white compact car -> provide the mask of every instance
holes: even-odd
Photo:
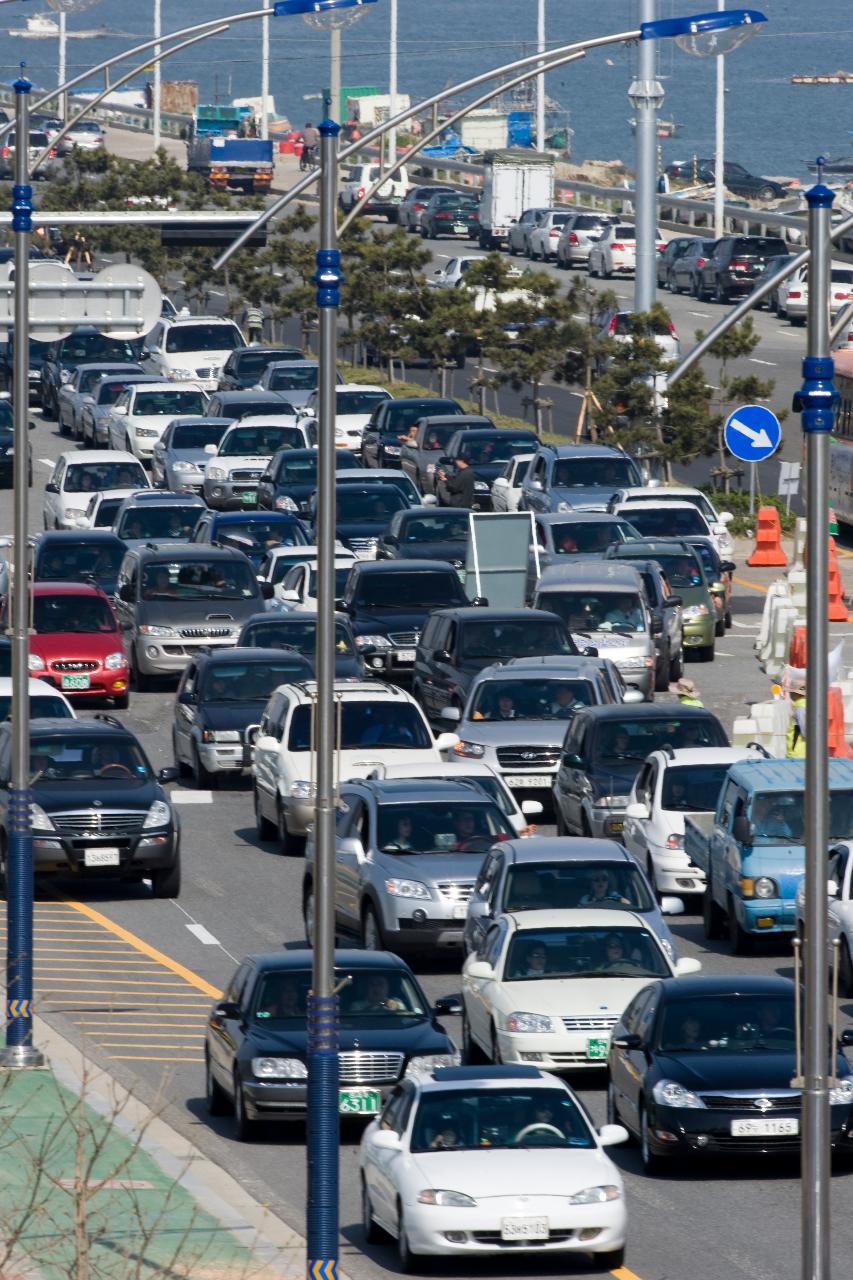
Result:
[[[721,559],[732,559],[735,547],[727,526],[734,518],[731,512],[717,509],[707,494],[698,489],[682,486],[651,486],[617,490],[607,508],[612,514],[618,509],[630,523],[630,512],[627,508],[632,504],[650,502],[656,505],[667,503],[691,503],[699,509],[708,524],[709,534],[699,536],[711,536]]]
[[[80,518],[85,517],[92,497],[95,493],[151,487],[147,474],[139,460],[130,453],[105,450],[74,451],[61,454],[56,462],[50,479],[46,485],[43,503],[44,529],[80,529]]]
[[[354,384],[341,384],[336,387],[335,424],[335,445],[339,448],[346,448],[357,454],[361,453],[363,432],[378,401],[392,398],[389,392],[382,388],[368,384]],[[313,424],[315,434],[311,444],[316,443],[316,427],[319,404],[319,391],[315,390],[309,394],[304,407],[299,413],[298,422]]]
[[[603,228],[599,237],[590,247],[587,265],[589,275],[606,278],[616,274],[634,274],[636,266],[636,228],[632,225],[619,223],[607,225]],[[659,228],[655,230],[657,252],[662,252],[666,245]]]
[[[523,484],[528,472],[530,464],[535,455],[531,453],[517,454],[507,462],[502,473],[493,481],[491,491],[493,512],[518,512]]]
[[[577,909],[520,911],[499,916],[486,933],[478,950],[467,957],[462,969],[463,1045],[467,1060],[482,1054],[495,1063],[536,1063],[546,1070],[565,1071],[606,1067],[611,1029],[636,993],[652,980],[698,972],[702,964],[689,957],[673,962],[646,921],[614,901],[613,910],[584,905],[583,897]]]
[[[155,446],[172,420],[177,417],[203,414],[207,398],[198,382],[177,387],[172,382],[129,384],[110,408],[106,424],[108,443],[112,449],[124,449],[143,461],[150,461]]]
[[[282,582],[277,598],[285,609],[291,611],[316,613],[318,606],[316,591],[318,566],[316,560],[294,565],[287,573]],[[335,598],[341,598],[349,572],[357,558],[354,553],[347,549],[336,553],[334,562],[335,576]]]
[[[40,678],[30,677],[28,683],[29,719],[54,718],[66,719],[77,718],[76,712],[62,692]],[[0,677],[0,721],[11,716],[12,696],[12,677]]]
[[[419,1255],[495,1255],[567,1252],[593,1255],[596,1271],[605,1272],[623,1267],[627,1218],[622,1177],[603,1148],[626,1141],[628,1132],[620,1125],[604,1125],[596,1134],[585,1111],[566,1082],[534,1067],[438,1067],[429,1078],[407,1079],[393,1091],[380,1116],[366,1128],[360,1149],[363,1230],[368,1244],[378,1243],[386,1233],[396,1240],[400,1271],[417,1271]]]
[[[231,352],[247,345],[239,328],[233,321],[221,316],[195,316],[183,311],[177,315],[161,317],[147,338],[142,363],[146,370],[170,381],[198,382],[205,391],[211,392],[217,389],[222,369]]]

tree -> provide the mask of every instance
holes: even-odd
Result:
[[[720,362],[717,380],[718,393],[714,400],[720,411],[716,419],[717,427],[718,476],[724,492],[729,493],[732,476],[738,473],[728,465],[724,434],[724,426],[728,415],[727,408],[734,403],[749,403],[771,396],[776,382],[771,379],[762,379],[753,374],[734,375],[729,372],[730,361],[749,357],[759,344],[760,338],[755,331],[752,317],[748,317],[740,324],[734,326],[715,340],[709,349],[709,353]],[[696,331],[697,341],[704,337],[704,331]]]
[[[572,318],[565,334],[566,346],[561,360],[554,372],[555,381],[578,384],[584,388],[576,432],[578,438],[587,433],[594,442],[598,435],[601,411],[601,405],[593,386],[594,379],[614,353],[616,343],[608,337],[601,337],[600,318],[602,312],[617,309],[619,302],[614,290],[597,291],[591,284],[588,277],[581,277],[572,282],[568,292],[567,303]],[[607,427],[612,431],[612,423]]]
[[[370,351],[378,361],[388,363],[389,376],[393,377],[393,364],[396,359],[404,364],[418,355],[417,348],[409,341],[410,333],[420,322],[428,307],[422,271],[429,259],[429,252],[398,227],[388,231],[375,230],[372,237],[364,236],[347,243],[343,266],[344,281],[341,294],[342,309],[349,319],[348,345],[360,343],[365,353]]]

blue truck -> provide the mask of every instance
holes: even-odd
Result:
[[[792,933],[796,926],[796,891],[805,869],[805,765],[803,760],[772,759],[737,763],[730,768],[720,794],[716,813],[685,817],[684,849],[690,861],[705,872],[707,882],[703,910],[704,932],[708,939],[721,938],[726,930],[735,954],[749,954],[758,935]],[[833,759],[829,761],[830,812],[829,837],[831,843],[853,839],[853,760]]]
[[[237,188],[248,194],[265,194],[269,191],[273,175],[273,141],[247,136],[240,136],[246,129],[250,114],[249,108],[199,105],[196,109],[192,135],[187,144],[187,169],[204,177],[211,187],[224,192],[230,188]]]

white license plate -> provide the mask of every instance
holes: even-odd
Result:
[[[551,788],[553,781],[552,775],[545,775],[531,774],[529,775],[505,775],[504,780],[507,786],[511,788]]]
[[[783,1118],[773,1119],[764,1118],[760,1119],[738,1119],[730,1121],[731,1135],[735,1137],[762,1137],[795,1136],[799,1134],[799,1120],[795,1118]]]
[[[401,650],[397,650],[394,656],[396,661],[401,662],[415,662],[416,650],[412,649],[403,649]]]
[[[467,915],[467,904],[463,903],[456,903],[452,909],[452,918],[455,920],[465,919]]]
[[[116,847],[101,847],[103,848],[90,849],[86,850],[84,856],[84,865],[87,867],[104,866],[116,866],[120,865],[120,850]]]
[[[454,224],[454,233],[459,234],[467,234],[467,224],[463,223]]]
[[[501,1219],[501,1239],[506,1240],[517,1240],[522,1239],[541,1240],[549,1238],[549,1219],[542,1217],[515,1217]]]

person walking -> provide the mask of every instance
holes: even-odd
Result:
[[[804,759],[806,755],[806,745],[804,729],[806,698],[806,690],[805,681],[799,679],[792,682],[790,689],[791,715],[786,734],[786,759]]]
[[[680,705],[703,707],[703,702],[693,681],[685,677],[681,677],[680,679],[670,684],[668,691],[677,695],[678,701]]]
[[[264,314],[257,301],[253,300],[246,306],[243,317],[243,322],[249,344],[261,342],[263,337]]]

